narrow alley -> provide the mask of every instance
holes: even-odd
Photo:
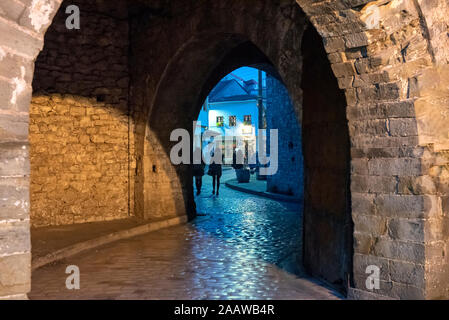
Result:
[[[32,276],[33,284],[29,299],[337,299],[341,297],[338,293],[307,277],[301,277],[302,272],[298,267],[300,258],[292,253],[301,251],[301,218],[299,204],[276,201],[235,191],[226,187],[224,183],[235,175],[234,170],[224,170],[219,198],[212,196],[211,178],[205,175],[202,194],[196,198],[199,217],[191,223],[162,230],[126,240],[119,241],[36,270]],[[68,290],[65,285],[67,275],[64,271],[69,264],[80,267],[81,283],[80,290]]]

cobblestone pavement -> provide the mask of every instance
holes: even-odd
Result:
[[[322,286],[314,280],[303,277],[300,269],[296,267],[300,258],[293,253],[301,251],[301,222],[298,204],[283,203],[230,190],[222,184],[219,197],[212,196],[210,178],[205,176],[202,194],[196,199],[199,216],[195,221],[187,225],[173,227],[130,239],[117,242],[78,255],[56,264],[43,267],[33,272],[31,299],[336,299],[340,297],[337,293]],[[81,276],[81,290],[70,291],[65,288],[66,277],[65,270],[68,265],[78,265]],[[225,171],[222,181],[233,176],[233,171]]]

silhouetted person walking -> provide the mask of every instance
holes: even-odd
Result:
[[[232,167],[236,170],[243,169],[244,167],[244,155],[241,149],[235,149],[233,153],[233,162]]]
[[[209,167],[208,173],[213,179],[213,189],[212,194],[215,194],[215,189],[216,191],[216,195],[219,196],[220,179],[222,175],[222,153],[220,148],[215,148],[212,152],[212,156],[211,161]]]
[[[204,175],[205,163],[203,162],[201,149],[197,147],[194,151],[194,159],[201,159],[201,163],[199,164],[193,164],[193,175],[195,179],[195,183],[197,192],[197,196],[201,194],[202,182],[202,178]]]

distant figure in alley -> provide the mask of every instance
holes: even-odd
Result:
[[[199,159],[201,159],[201,163],[199,164],[193,164],[193,175],[195,179],[195,183],[197,192],[196,191],[197,196],[201,194],[202,182],[202,177],[204,176],[205,164],[203,160],[202,161],[202,154],[201,149],[197,147],[194,152],[194,158]]]
[[[208,175],[212,176],[213,180],[212,179],[213,188],[212,195],[216,194],[218,197],[219,195],[220,179],[222,175],[222,152],[220,148],[219,147],[215,147],[212,151],[211,156],[211,160],[209,166]],[[215,194],[215,189],[216,189],[216,193]]]

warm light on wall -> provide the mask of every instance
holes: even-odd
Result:
[[[253,132],[253,126],[249,125],[244,125],[242,128],[242,133],[245,134],[252,134]]]

